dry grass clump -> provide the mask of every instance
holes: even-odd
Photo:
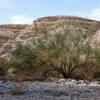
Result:
[[[22,95],[26,92],[22,89],[20,88],[22,87],[12,87],[10,90],[11,95]]]

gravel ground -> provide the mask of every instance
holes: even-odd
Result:
[[[50,82],[44,83],[46,82],[40,82],[36,81],[34,82],[28,81],[22,82],[6,81],[0,81],[0,100],[100,100],[100,82],[92,82],[80,80],[78,81],[70,79],[51,79]],[[18,92],[19,90],[19,94],[15,94]]]

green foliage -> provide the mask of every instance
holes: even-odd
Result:
[[[40,37],[36,38],[33,38],[33,40],[31,42],[24,45],[22,43],[18,43],[17,46],[16,50],[13,51],[11,57],[8,64],[5,59],[0,59],[0,68],[6,68],[7,66],[16,68],[23,71],[34,71],[34,67],[35,68],[39,66],[47,66],[49,69],[45,71],[45,75],[46,74],[52,71],[54,72],[58,72],[60,74],[65,78],[73,77],[72,76],[75,71],[77,74],[77,70],[81,68],[82,69],[90,69],[94,72],[96,72],[96,68],[97,66],[100,67],[100,48],[92,48],[91,45],[91,38],[89,37],[87,37],[85,41],[85,38],[84,40],[80,32],[76,31],[69,31],[61,32],[54,34],[48,33],[48,31],[44,29],[42,32],[43,33]],[[86,76],[86,71],[81,72]]]
[[[90,28],[88,31],[88,35],[90,36],[94,36],[92,35],[96,32],[96,28]]]
[[[71,24],[73,20],[70,18],[68,19],[66,19],[66,24],[69,25]]]
[[[10,65],[19,69],[30,69],[34,67],[35,65],[35,63],[33,62],[35,62],[37,57],[36,56],[34,53],[34,52],[31,47],[31,46],[27,44],[25,45],[24,45],[20,43],[17,44],[17,48],[14,52],[13,50],[12,57],[10,60]]]
[[[6,71],[9,65],[7,60],[3,58],[0,58],[0,76],[2,76],[6,74]]]
[[[52,70],[57,71],[61,74],[64,76],[62,77],[68,78],[66,77],[71,77],[72,72],[78,68],[80,67],[84,67],[88,66],[90,60],[89,60],[91,57],[92,49],[90,45],[89,41],[85,41],[84,43],[84,40],[80,34],[74,33],[75,34],[71,33],[73,32],[67,31],[63,33],[57,33],[54,35],[50,35],[50,34],[46,32],[46,34],[42,34],[44,35],[42,37],[37,39],[36,42],[34,39],[33,41],[35,42],[33,42],[35,46],[35,51],[37,56],[41,62],[45,64],[49,64],[51,67],[51,72]],[[84,61],[80,61],[81,56],[84,56],[85,54],[85,59]]]

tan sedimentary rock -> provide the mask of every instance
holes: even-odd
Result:
[[[28,25],[19,25],[11,24],[7,24],[5,25],[0,25],[0,47],[9,40],[14,40],[16,36],[17,37],[19,35],[21,30],[26,28]]]
[[[84,18],[69,16],[50,16],[48,17],[39,18],[36,20],[34,20],[32,25],[28,27],[21,31],[21,34],[16,37],[16,40],[23,40],[33,36],[36,36],[41,33],[41,30],[46,29],[51,33],[60,32],[64,31],[65,30],[69,30],[67,29],[71,30],[76,28],[77,30],[82,29],[79,31],[83,31],[81,33],[87,34],[89,29],[94,29],[96,30],[100,28],[100,22]]]
[[[93,39],[92,40],[94,44],[95,46],[95,44],[100,46],[100,29],[93,35]]]
[[[6,25],[0,25],[0,47],[2,46],[2,48],[0,48],[0,56],[1,55],[7,54],[5,53],[11,50],[10,49],[14,47],[12,46],[16,45],[17,40],[18,41],[24,42],[23,43],[27,42],[27,40],[32,39],[30,38],[37,36],[39,36],[43,33],[41,32],[43,29],[47,29],[49,33],[52,33],[53,34],[57,32],[62,32],[66,30],[70,30],[73,31],[73,32],[78,30],[82,34],[84,38],[86,38],[89,32],[89,30],[94,29],[95,29],[95,31],[99,29],[100,29],[100,22],[84,18],[77,17],[73,16],[48,16],[50,17],[45,17],[39,18],[35,20],[34,21],[32,25],[16,25],[12,24]],[[11,48],[9,48],[9,44],[11,47]],[[7,46],[9,49],[6,48]],[[13,42],[14,40],[14,44]],[[9,40],[11,41],[8,41]]]
[[[11,45],[14,44],[14,41],[16,37],[20,34],[21,34],[20,31],[26,28],[28,25],[19,25],[11,24],[7,24],[5,25],[0,25],[0,56],[1,56],[10,50],[12,47]]]

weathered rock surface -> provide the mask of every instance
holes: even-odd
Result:
[[[3,48],[0,48],[0,55],[1,57],[6,55],[10,52],[15,48],[17,47],[15,47],[17,42],[14,40],[10,40],[1,47]]]
[[[34,21],[33,23],[34,24],[28,27],[24,30],[22,32],[16,39],[17,40],[21,40],[19,39],[23,40],[33,36],[36,36],[41,33],[41,30],[46,29],[51,33],[60,32],[64,31],[65,30],[76,30],[74,29],[79,30],[82,32],[80,33],[88,34],[88,33],[91,29],[94,30],[98,30],[100,27],[100,22],[96,21],[83,18],[78,17],[66,16],[49,16],[51,17],[46,17],[40,18]]]
[[[17,37],[19,35],[21,30],[26,28],[28,25],[19,25],[10,24],[6,25],[0,25],[0,47],[9,40],[14,40],[16,36]]]
[[[0,56],[1,56],[7,52],[10,51],[11,48],[13,48],[13,44],[16,42],[15,39],[20,33],[21,35],[20,31],[24,29],[28,26],[30,25],[18,25],[12,24],[8,24],[6,25],[0,25]],[[2,47],[2,48],[1,49],[1,47]]]
[[[98,30],[97,31],[93,37],[93,41],[95,43],[93,44],[100,45],[100,29]]]
[[[96,32],[99,28],[100,30],[100,22],[84,18],[68,16],[51,16],[49,17],[38,18],[38,19],[34,21],[32,25],[12,25],[14,24],[8,25],[0,25],[0,47],[3,47],[1,48],[0,49],[0,54],[1,56],[6,54],[10,49],[8,45],[14,44],[12,40],[14,40],[15,42],[20,41],[24,42],[28,40],[33,37],[41,35],[41,31],[44,29],[46,29],[52,34],[56,33],[57,32],[62,32],[66,30],[77,31],[78,29],[85,39],[91,31],[92,31]],[[7,40],[11,40],[10,42]],[[7,49],[8,50],[5,50],[5,48]],[[8,49],[6,48],[7,47],[8,47]],[[12,44],[11,42],[12,41]]]

